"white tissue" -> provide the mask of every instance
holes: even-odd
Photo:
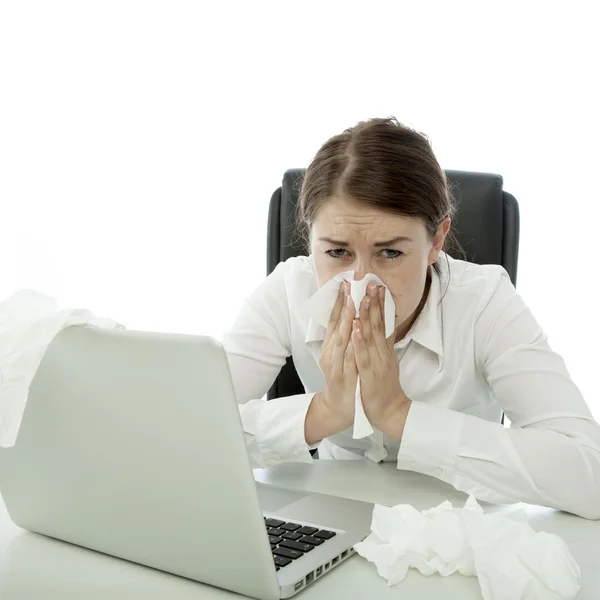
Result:
[[[32,382],[48,346],[57,334],[66,327],[77,325],[89,325],[101,328],[124,328],[113,320],[97,318],[89,311],[80,309],[58,310],[57,303],[54,299],[31,290],[21,290],[0,304],[0,447],[9,447],[15,444],[28,397],[29,387]]]
[[[376,275],[370,273],[365,275],[361,280],[354,280],[354,271],[347,271],[337,275],[320,288],[309,300],[306,305],[307,314],[317,323],[326,329],[339,292],[342,281],[349,281],[351,288],[350,293],[356,308],[356,317],[358,317],[360,304],[365,295],[368,284],[374,282],[378,285],[385,285]],[[357,382],[355,397],[355,414],[353,432],[353,439],[365,438],[374,432],[364,412],[361,398],[360,377]],[[395,305],[390,291],[385,286],[384,312],[385,332],[386,338],[393,334],[395,321]]]
[[[528,523],[524,511],[507,515],[499,513],[485,514],[474,497],[469,497],[463,509],[455,508],[447,501],[432,509],[420,512],[409,505],[398,505],[392,508],[375,504],[370,535],[354,549],[362,556],[376,565],[379,574],[388,580],[390,586],[402,582],[411,566],[427,576],[437,572],[444,577],[457,572],[463,575],[477,575],[484,600],[569,600],[575,597],[581,588],[581,572],[563,539],[558,536],[544,532],[536,533]]]

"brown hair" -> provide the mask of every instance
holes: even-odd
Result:
[[[456,207],[447,179],[434,154],[429,140],[425,135],[399,123],[394,117],[372,119],[362,122],[329,139],[319,150],[307,169],[301,186],[298,216],[298,227],[304,241],[308,242],[310,228],[320,207],[332,196],[345,196],[377,209],[396,214],[420,218],[433,238],[441,221],[447,217],[453,218]],[[449,247],[463,252],[455,236],[450,230],[444,245],[445,252]],[[433,264],[436,271],[440,273],[438,264]]]

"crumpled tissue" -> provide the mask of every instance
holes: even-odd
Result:
[[[27,401],[29,389],[47,348],[58,333],[66,327],[80,325],[87,325],[100,328],[125,328],[113,320],[95,317],[90,311],[82,309],[69,309],[59,310],[55,299],[31,290],[20,290],[0,304],[0,447],[11,447],[15,444]]]
[[[346,271],[335,276],[319,289],[306,303],[305,308],[307,315],[322,327],[326,329],[338,295],[342,281],[348,281],[350,285],[350,293],[356,308],[356,317],[358,317],[360,304],[366,293],[368,284],[373,281],[378,285],[384,285],[382,281],[375,275],[371,273],[367,274],[360,280],[356,281],[354,277],[354,271]],[[365,438],[373,433],[373,429],[365,414],[361,399],[360,378],[358,378],[355,396],[355,413],[353,431],[353,439]],[[384,312],[385,330],[386,339],[395,332],[395,305],[389,289],[385,286]]]
[[[499,513],[485,513],[474,497],[470,496],[462,509],[453,508],[449,500],[434,508],[420,512],[410,505],[398,505],[391,508],[379,505],[374,507],[370,536],[353,547],[359,554],[376,565],[379,574],[387,580],[390,586],[402,582],[411,566],[427,576],[437,572],[444,577],[457,572],[463,575],[477,576],[484,600],[568,600],[574,598],[581,588],[581,571],[563,539],[556,535],[543,532],[537,533],[527,522],[527,514],[521,510],[508,515]]]

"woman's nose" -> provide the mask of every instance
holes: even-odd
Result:
[[[354,273],[354,279],[357,281],[362,280],[367,273],[372,272],[369,264],[365,261],[358,260],[356,265]]]

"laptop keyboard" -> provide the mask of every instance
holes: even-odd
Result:
[[[336,533],[332,531],[302,525],[297,523],[284,521],[271,518],[265,518],[265,524],[268,533],[275,564],[277,570],[290,564],[295,560],[303,556],[325,541],[334,537]]]

